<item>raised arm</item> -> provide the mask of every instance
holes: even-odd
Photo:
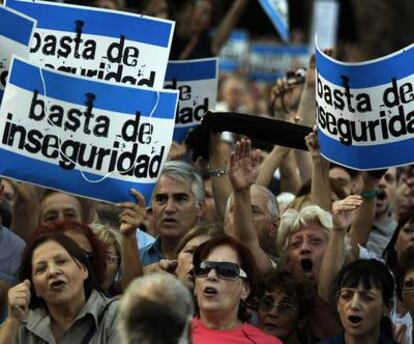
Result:
[[[223,45],[227,40],[231,32],[236,25],[239,19],[247,4],[248,0],[235,0],[223,19],[222,20],[219,25],[216,33],[213,39],[211,49],[214,55],[217,56],[220,50]]]
[[[254,225],[250,197],[250,186],[256,181],[258,170],[258,154],[251,154],[251,141],[242,139],[236,144],[235,151],[231,153],[229,168],[229,175],[233,191],[233,230],[235,237],[246,245],[251,251],[254,257],[256,265],[260,274],[264,274],[273,268],[270,260],[259,244],[259,239]]]
[[[137,228],[142,222],[146,213],[144,197],[136,190],[132,188],[131,192],[137,201],[136,203],[128,202],[117,204],[122,210],[120,216],[121,250],[121,284],[123,291],[127,287],[132,280],[143,275],[143,271],[140,259],[136,235]]]
[[[256,184],[268,187],[274,173],[282,164],[284,159],[286,158],[290,151],[290,148],[279,146],[275,146],[272,150],[267,156],[262,163],[260,169],[256,182]]]
[[[333,284],[335,278],[338,273],[344,264],[346,255],[346,251],[345,240],[350,223],[352,219],[352,211],[353,211],[362,205],[362,201],[360,196],[352,195],[342,200],[334,202],[332,209],[333,217],[333,223],[334,227],[331,231],[330,237],[323,257],[320,269],[318,285],[318,290],[319,296],[327,302],[331,302]]]
[[[8,294],[8,315],[6,319],[0,328],[0,344],[5,344],[16,343],[17,335],[21,323],[25,318],[27,314],[30,298],[30,286],[31,284],[29,280],[25,280],[25,281],[9,289]]]
[[[209,142],[209,170],[211,175],[212,191],[218,214],[223,221],[225,213],[228,198],[232,190],[231,184],[227,174],[228,156],[225,144],[221,142],[220,133],[216,134],[211,134]]]
[[[321,156],[320,151],[316,130],[305,137],[306,144],[311,154],[312,160],[312,168],[311,191],[311,201],[322,208],[327,211],[331,211],[331,192],[329,176],[329,162]]]

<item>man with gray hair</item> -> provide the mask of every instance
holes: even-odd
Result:
[[[194,310],[192,297],[188,289],[177,279],[168,273],[159,272],[135,279],[129,286],[121,299],[119,311],[119,331],[121,335],[122,344],[186,344],[190,342],[190,330],[191,322]]]
[[[201,177],[197,171],[189,164],[179,161],[168,161],[164,166],[153,193],[152,200],[152,211],[155,231],[159,233],[159,235],[155,242],[147,246],[140,250],[142,266],[157,263],[162,259],[175,259],[175,249],[177,244],[184,235],[193,227],[198,223],[203,211],[204,203],[204,185]]]

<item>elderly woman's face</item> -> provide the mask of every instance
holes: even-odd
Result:
[[[36,295],[43,299],[49,305],[81,304],[85,302],[84,283],[88,276],[88,271],[83,265],[75,261],[61,245],[54,241],[50,240],[40,245],[33,251],[32,260],[32,280]]]
[[[357,288],[347,287],[342,287],[339,292],[337,303],[337,308],[340,318],[342,324],[346,333],[351,336],[358,337],[368,336],[376,333],[379,329],[382,316],[386,308],[383,302],[382,293],[381,289],[374,287],[366,289],[360,284]]]
[[[203,314],[220,312],[225,319],[233,316],[235,321],[237,320],[237,315],[240,302],[248,297],[250,290],[248,283],[238,275],[233,278],[229,278],[220,274],[220,269],[212,268],[204,275],[200,275],[195,277],[195,291],[200,311],[200,314],[203,319]],[[206,258],[203,262],[210,262],[214,263],[223,262],[233,263],[240,267],[240,261],[235,250],[227,245],[215,247]]]
[[[183,248],[179,253],[177,258],[178,262],[176,273],[177,277],[183,282],[190,288],[194,288],[194,281],[192,272],[193,268],[193,255],[195,251],[199,246],[211,238],[207,235],[200,235],[193,238],[187,242]]]
[[[286,292],[279,290],[266,291],[259,304],[258,315],[260,328],[264,331],[285,341],[297,328],[299,319],[299,305],[296,299],[289,296]]]
[[[319,271],[322,259],[327,245],[327,241],[325,237],[323,227],[317,224],[310,224],[303,227],[297,232],[292,234],[289,239],[288,248],[288,255],[289,263],[294,270],[305,275],[307,277],[316,282],[318,281]]]

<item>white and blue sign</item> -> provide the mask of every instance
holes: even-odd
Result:
[[[121,12],[91,7],[85,7],[45,1],[27,1],[7,0],[6,5],[18,11],[37,19],[37,26],[31,43],[30,56],[31,61],[53,69],[79,75],[112,82],[117,82],[134,85],[162,88],[168,61],[174,27],[174,22],[125,12]]]
[[[164,162],[167,158],[173,135],[175,113],[178,100],[178,92],[169,90],[156,91],[152,89],[104,82],[41,68],[14,57],[10,70],[10,74],[0,110],[0,161],[0,175],[14,179],[86,197],[115,203],[132,199],[128,190],[133,187],[139,190],[145,197],[148,202]]]
[[[215,108],[217,97],[218,75],[218,58],[203,59],[182,61],[169,61],[164,88],[169,89],[175,89],[180,91],[179,100],[176,116],[174,134],[173,140],[179,143],[183,142],[189,130],[199,125],[203,115],[208,111]]]
[[[256,81],[269,82],[273,83],[278,78],[283,77],[288,70],[303,67],[307,65],[309,55],[307,46],[303,45],[286,45],[263,43],[252,43],[250,47],[249,62],[249,79]]]
[[[289,17],[288,4],[287,0],[259,0],[259,2],[274,26],[277,30],[284,41],[289,41]]]
[[[342,165],[361,170],[380,169],[414,163],[414,84],[414,44],[391,55],[377,59],[360,63],[345,63],[337,61],[327,56],[317,48],[316,52],[317,74],[316,96],[317,104],[317,120],[321,152],[327,159]]]
[[[224,46],[221,49],[219,55],[219,66],[220,72],[228,73],[235,72],[242,70],[245,68],[249,51],[249,33],[245,30],[239,29],[233,31],[230,35]]]
[[[0,104],[3,95],[9,69],[9,67],[13,54],[25,58],[27,58],[29,54],[29,44],[36,24],[35,20],[14,10],[1,6],[0,7]]]

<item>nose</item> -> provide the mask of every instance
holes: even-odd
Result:
[[[309,253],[311,252],[311,248],[309,243],[305,238],[301,244],[300,249],[300,253],[304,254],[305,253]]]
[[[217,277],[217,273],[215,269],[211,269],[207,275],[207,279],[212,280],[217,280],[218,276]]]
[[[165,207],[165,212],[169,213],[173,213],[175,210],[175,203],[173,199],[172,198],[168,198],[168,200]]]
[[[351,300],[351,305],[350,303],[351,310],[359,310],[360,306],[360,298],[358,293],[354,293]]]
[[[50,265],[49,263],[48,270],[48,274],[49,276],[53,276],[59,273],[59,267],[55,264],[51,263]]]

